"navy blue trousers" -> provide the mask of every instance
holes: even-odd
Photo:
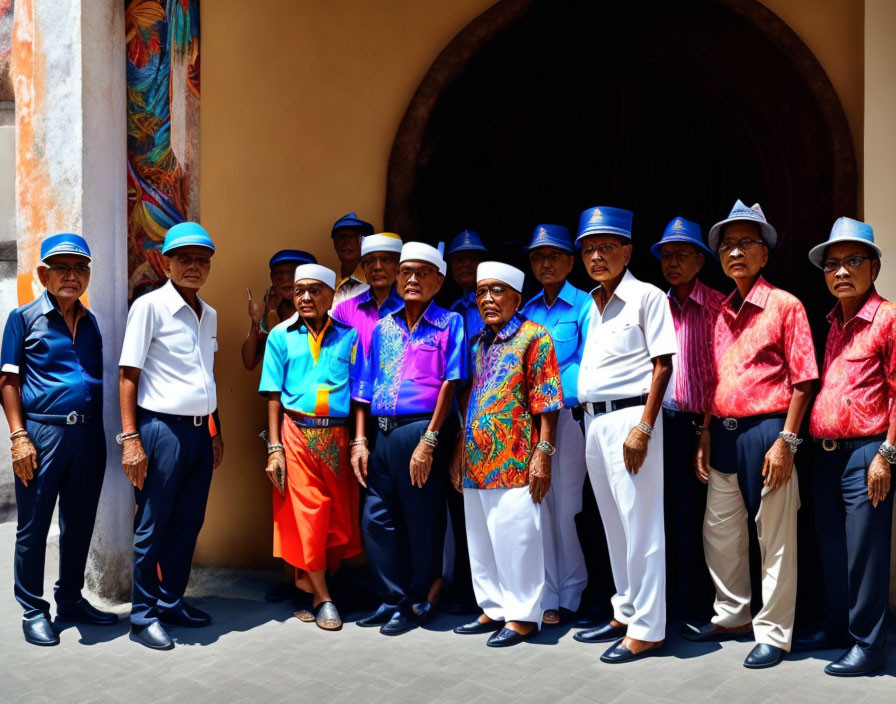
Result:
[[[203,523],[213,467],[213,453],[207,424],[197,427],[192,424],[192,418],[180,423],[140,408],[138,423],[143,447],[149,459],[147,473],[142,491],[135,489],[136,504],[131,622],[135,626],[146,626],[158,618],[157,606],[172,607],[183,597],[189,577],[195,544]]]
[[[425,601],[432,583],[440,576],[445,533],[445,476],[457,424],[450,419],[444,425],[441,435],[444,439],[436,449],[429,477],[422,488],[413,487],[409,475],[410,459],[429,421],[418,421],[396,428],[388,433],[378,432],[368,471],[368,489],[362,514],[361,527],[372,573],[382,602],[408,610],[411,604]]]
[[[866,473],[880,446],[880,439],[855,449],[817,450],[812,482],[815,505],[816,527],[826,598],[826,630],[832,635],[851,639],[877,657],[883,657],[886,638],[893,493],[892,487],[885,500],[875,508],[869,500]]]
[[[26,620],[42,614],[49,616],[49,603],[42,598],[47,538],[57,498],[59,499],[60,559],[59,577],[54,590],[57,605],[79,601],[84,582],[84,574],[106,463],[105,435],[101,423],[64,426],[26,420],[26,427],[37,452],[38,467],[27,487],[16,476],[15,487],[18,515],[14,568],[14,592],[17,600],[23,607]]]

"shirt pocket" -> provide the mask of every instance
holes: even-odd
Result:
[[[435,346],[427,344],[421,344],[408,351],[412,356],[412,370],[414,379],[433,379],[441,381],[444,379],[444,366],[443,355],[441,349]]]
[[[569,359],[573,357],[577,350],[578,334],[578,325],[573,322],[560,322],[555,324],[551,332],[551,337],[554,344],[556,356],[560,365],[565,364]]]
[[[340,348],[329,356],[328,371],[328,384],[332,387],[340,386],[345,384],[349,376],[350,354],[350,350],[340,346]]]
[[[625,321],[618,324],[607,331],[607,349],[615,356],[626,356],[641,350],[646,350],[646,341],[642,328],[634,321]]]

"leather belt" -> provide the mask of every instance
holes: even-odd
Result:
[[[92,416],[77,413],[75,410],[67,414],[51,414],[25,413],[26,418],[34,421],[57,425],[67,425],[86,424],[92,422]]]
[[[646,393],[638,396],[609,401],[587,402],[581,404],[581,406],[588,415],[594,416],[612,412],[626,408],[641,405],[645,405],[648,397]]]
[[[786,418],[786,413],[771,413],[767,414],[759,414],[740,418],[730,417],[724,417],[720,418],[721,425],[727,430],[736,430],[742,424],[747,424],[754,425],[765,420],[776,418]]]
[[[390,416],[376,416],[377,427],[384,433],[387,434],[396,428],[416,422],[431,420],[433,414],[418,414],[414,415]]]
[[[181,423],[189,423],[196,427],[208,426],[209,415],[202,415],[192,416],[171,414],[153,411],[148,409],[140,408],[138,412],[150,415],[166,422]]]
[[[319,428],[336,427],[345,425],[348,419],[344,417],[322,417],[310,416],[293,411],[289,409],[284,409],[284,414],[299,427],[314,428]]]
[[[886,434],[878,434],[878,435],[861,438],[829,439],[825,439],[813,438],[813,441],[821,445],[822,449],[828,452],[835,451],[839,449],[854,450],[871,443],[878,443],[883,442],[886,438]]]

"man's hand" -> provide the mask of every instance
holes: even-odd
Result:
[[[12,440],[11,452],[14,474],[21,480],[26,488],[29,482],[33,479],[34,473],[37,468],[37,453],[30,439],[27,435],[20,435]]]
[[[410,462],[410,477],[412,485],[422,489],[429,476],[433,459],[434,447],[425,442],[421,439],[418,444],[413,453]]]
[[[631,474],[636,475],[643,464],[646,457],[650,436],[642,431],[637,426],[632,428],[623,446],[623,456],[625,467]]]
[[[277,489],[281,496],[285,496],[286,470],[285,457],[283,452],[278,450],[269,454],[267,464],[265,471],[267,476],[276,489]]]
[[[530,458],[528,467],[529,475],[529,489],[532,500],[534,504],[540,504],[550,488],[551,484],[551,456],[546,453],[542,450],[536,448]]]
[[[122,465],[125,474],[131,482],[138,490],[142,490],[147,471],[148,462],[148,458],[142,446],[141,438],[138,436],[124,440],[122,459]]]
[[[224,454],[224,446],[223,439],[220,433],[212,438],[213,460],[213,469],[216,469],[222,462]]]
[[[463,437],[458,441],[453,453],[449,467],[449,476],[451,484],[456,491],[462,493],[463,489],[465,444]]]
[[[248,313],[251,320],[256,324],[260,323],[265,313],[265,301],[254,300],[252,296],[251,289],[247,288],[248,302]]]
[[[890,464],[880,454],[876,454],[869,467],[867,473],[868,494],[874,508],[884,500],[889,492],[891,469]]]
[[[778,437],[765,456],[762,475],[765,479],[765,485],[771,490],[785,486],[790,479],[794,460],[794,456],[786,442]]]
[[[695,473],[698,480],[704,484],[708,484],[710,465],[710,455],[711,441],[708,428],[704,428],[698,439],[695,457]]]
[[[276,310],[281,302],[282,298],[272,285],[267,290],[264,297],[264,307],[265,311],[270,310]]]
[[[361,443],[351,446],[351,453],[350,460],[351,466],[358,481],[365,489],[367,488],[366,479],[370,452],[366,444]]]

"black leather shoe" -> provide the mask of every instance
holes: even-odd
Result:
[[[129,639],[151,649],[160,650],[169,650],[174,648],[174,643],[158,621],[156,621],[146,626],[136,626],[132,625],[129,634]]]
[[[394,612],[390,620],[380,628],[380,633],[384,635],[393,636],[399,635],[411,630],[417,626],[417,621],[404,613],[400,610]]]
[[[857,644],[848,650],[837,660],[827,665],[824,669],[825,673],[833,676],[844,677],[852,677],[868,675],[882,669],[885,663],[884,658],[880,656],[874,657]]]
[[[211,616],[207,613],[186,603],[185,601],[181,600],[174,606],[170,608],[159,608],[158,611],[160,620],[164,623],[169,625],[194,628],[208,626],[211,622]]]
[[[86,599],[82,598],[78,601],[59,604],[57,608],[57,618],[67,621],[93,625],[115,625],[118,621],[118,615],[110,612],[101,611],[92,606]]]
[[[614,641],[624,637],[627,631],[627,626],[623,625],[618,627],[613,626],[611,621],[606,621],[594,628],[575,633],[573,637],[575,641],[586,643],[598,643]]]
[[[762,643],[757,643],[744,661],[744,667],[752,669],[761,669],[771,667],[777,665],[783,660],[786,653],[783,649],[770,645]]]
[[[29,643],[40,646],[54,646],[59,644],[60,640],[58,634],[51,623],[47,615],[41,614],[38,616],[23,620],[22,624],[25,640]]]
[[[502,629],[504,626],[504,621],[499,621],[493,620],[482,623],[477,620],[466,624],[458,626],[452,630],[454,633],[463,635],[470,634],[479,634],[488,633]]]
[[[396,611],[398,607],[385,604],[381,604],[374,612],[356,622],[357,625],[363,627],[379,627],[388,623]]]
[[[419,625],[423,626],[429,624],[435,617],[438,611],[438,607],[427,601],[425,602],[421,602],[413,605],[414,617]]]
[[[508,628],[503,628],[493,634],[487,641],[486,645],[490,647],[509,647],[522,642],[530,638],[537,630],[535,628],[527,634],[524,635]]]
[[[836,648],[842,649],[848,647],[848,643],[843,639],[832,636],[824,630],[820,630],[794,639],[792,645],[791,652],[806,652]]]
[[[710,622],[696,626],[686,623],[681,629],[680,633],[684,638],[693,642],[719,642],[731,640],[749,639],[753,637],[752,628],[739,631],[722,628]]]
[[[652,647],[636,653],[623,646],[624,639],[620,639],[610,648],[600,656],[600,660],[605,663],[612,664],[619,664],[632,661],[643,658],[652,654],[663,644],[661,643],[656,644]]]

